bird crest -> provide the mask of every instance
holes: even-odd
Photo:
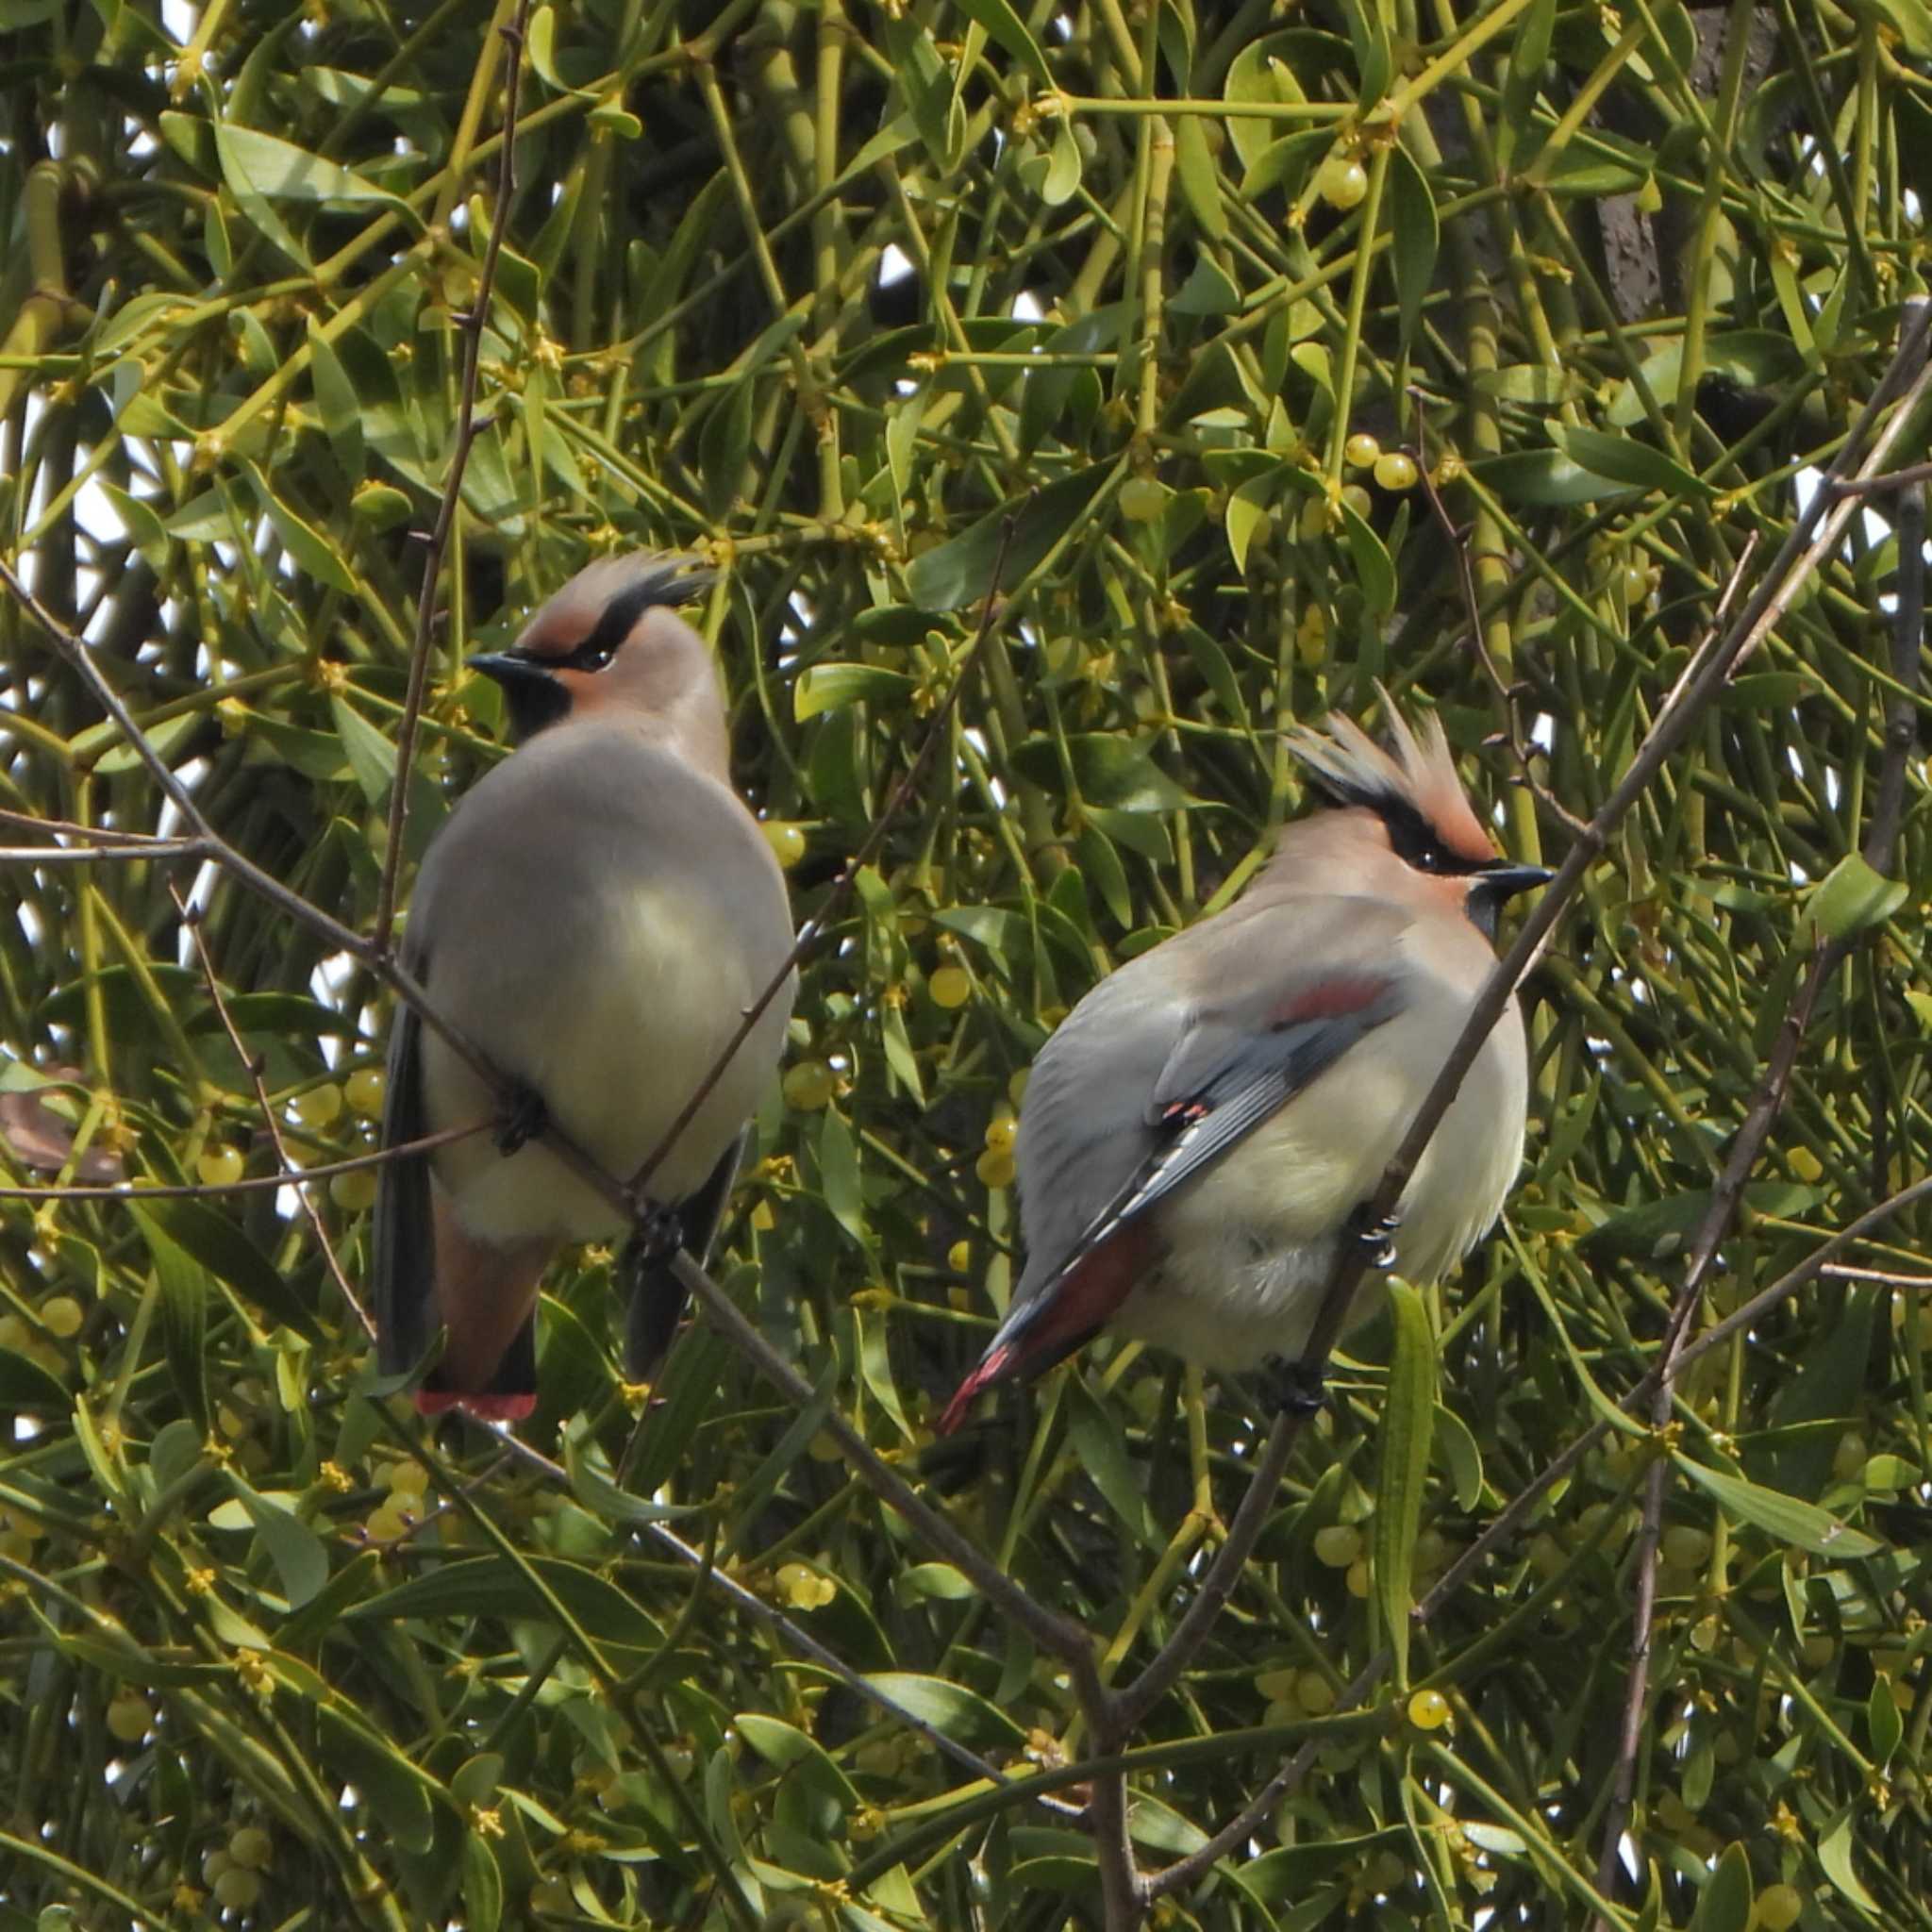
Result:
[[[1392,812],[1419,814],[1445,848],[1475,864],[1494,859],[1495,846],[1470,805],[1458,776],[1441,720],[1431,712],[1413,729],[1378,681],[1376,686],[1388,723],[1391,749],[1378,745],[1352,719],[1338,713],[1327,718],[1324,732],[1298,725],[1288,734],[1289,745],[1307,769],[1311,783],[1337,806],[1369,808],[1387,817]]]

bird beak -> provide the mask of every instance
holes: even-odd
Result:
[[[511,652],[476,654],[467,660],[468,667],[488,676],[510,692],[549,679],[549,672],[525,656]]]
[[[545,665],[521,652],[475,654],[467,665],[501,685],[509,717],[513,742],[520,744],[570,712],[570,695]]]
[[[1498,904],[1521,891],[1543,885],[1556,875],[1551,869],[1537,865],[1500,863],[1485,869],[1475,876],[1474,887]]]

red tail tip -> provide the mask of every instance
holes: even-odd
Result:
[[[461,1408],[477,1420],[485,1422],[520,1422],[528,1418],[535,1410],[537,1399],[534,1393],[461,1393],[425,1390],[418,1391],[414,1399],[418,1412],[426,1416],[440,1415],[453,1408]]]
[[[1002,1377],[1013,1358],[1014,1351],[1009,1345],[991,1350],[959,1386],[935,1425],[936,1433],[941,1436],[948,1436],[956,1431],[964,1420],[970,1407],[983,1390]]]

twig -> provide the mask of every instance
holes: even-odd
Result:
[[[31,1201],[128,1201],[137,1203],[153,1199],[218,1197],[233,1193],[272,1191],[368,1169],[425,1153],[490,1129],[496,1122],[489,1119],[343,1159],[270,1175],[242,1177],[225,1183],[165,1184],[145,1181],[101,1184],[0,1186],[0,1198]]]
[[[275,1155],[282,1177],[295,1183],[294,1192],[328,1271],[343,1299],[372,1341],[376,1332],[374,1321],[347,1280],[324,1227],[319,1211],[306,1189],[298,1184],[302,1177],[291,1159],[266,1087],[261,1055],[250,1055],[230,1013],[202,932],[200,908],[189,904],[170,881],[167,891],[190,936],[212,1003],[230,1043],[251,1079],[263,1123]]]
[[[1369,1219],[1384,1219],[1399,1201],[1423,1153],[1518,984],[1530,969],[1557,922],[1624,814],[1636,803],[1706,703],[1714,696],[1729,659],[1741,645],[1741,635],[1709,641],[1698,658],[1699,677],[1679,702],[1660,714],[1620,785],[1579,836],[1522,927],[1515,943],[1491,971],[1455,1044],[1364,1212]],[[1162,1649],[1134,1684],[1117,1696],[1112,1721],[1133,1727],[1169,1689],[1191,1660],[1250,1552],[1298,1432],[1299,1419],[1286,1413],[1278,1417],[1250,1489],[1191,1605]],[[1343,1243],[1299,1366],[1312,1387],[1320,1377],[1369,1259],[1362,1243]]]
[[[1652,1426],[1660,1430],[1670,1420],[1673,1384],[1686,1335],[1765,1141],[1783,1108],[1800,1048],[1821,990],[1852,950],[1849,939],[1818,942],[1802,986],[1786,1012],[1767,1067],[1733,1143],[1694,1241],[1662,1340],[1651,1408]],[[1910,391],[1887,427],[1891,436],[1903,429],[1927,382],[1926,345],[1932,327],[1932,303],[1915,303],[1901,345],[1874,396],[1782,551],[1779,563],[1802,544],[1782,583],[1774,575],[1763,588],[1766,611],[1781,608],[1807,575],[1836,546],[1845,523],[1859,508],[1859,495],[1831,488],[1839,472],[1849,467],[1875,413],[1909,375]],[[1637,1579],[1631,1650],[1609,1806],[1605,1816],[1596,1884],[1607,1895],[1616,1880],[1621,1844],[1628,1825],[1646,1707],[1657,1562],[1669,1465],[1660,1459],[1649,1470],[1635,1557]],[[1915,738],[1914,691],[1923,638],[1923,596],[1907,593],[1903,540],[1900,546],[1902,582],[1890,659],[1895,691],[1889,700],[1881,774],[1862,854],[1876,872],[1885,873],[1892,861],[1902,811],[1906,761]],[[1862,472],[1871,475],[1889,445],[1883,435]],[[1805,544],[1807,523],[1822,523],[1818,536]]]
[[[1844,1251],[1904,1210],[1932,1197],[1932,1175],[1925,1176],[1896,1191],[1850,1223],[1783,1276],[1702,1333],[1682,1350],[1677,1366],[1680,1373],[1761,1319],[1770,1310],[1817,1276]]]
[[[1818,1269],[1819,1275],[1824,1278],[1848,1280],[1917,1291],[1932,1291],[1932,1276],[1891,1272],[1855,1264],[1827,1263]]]
[[[926,1543],[958,1567],[1037,1643],[1071,1665],[1085,1706],[1091,1691],[1097,1707],[1102,1696],[1088,1631],[1038,1602],[1009,1578],[979,1547],[917,1496],[908,1484],[835,1410],[827,1413],[823,1427],[836,1440],[867,1487],[899,1514]],[[772,1347],[708,1273],[681,1249],[671,1263],[682,1284],[704,1307],[710,1321],[768,1380],[800,1407],[813,1400],[813,1387]]]
[[[1372,1217],[1385,1217],[1400,1199],[1419,1159],[1479,1050],[1588,869],[1606,847],[1609,835],[1725,681],[1730,666],[1766,635],[1804,580],[1836,541],[1845,516],[1825,514],[1828,491],[1819,491],[1789,537],[1746,608],[1727,628],[1714,627],[1666,702],[1623,780],[1587,826],[1530,914],[1509,951],[1493,969],[1456,1043],[1365,1211]],[[1132,1727],[1190,1663],[1249,1554],[1292,1445],[1295,1420],[1285,1415],[1278,1419],[1247,1496],[1190,1610],[1139,1680],[1114,1698],[1108,1721]],[[1351,1243],[1341,1252],[1299,1367],[1306,1377],[1319,1376],[1368,1262],[1365,1251]],[[1908,350],[1915,353],[1924,341],[1926,318],[1922,316],[1840,452],[1841,462],[1854,461],[1866,431],[1895,390]],[[1924,375],[1874,444],[1865,471],[1879,465],[1911,412]],[[1674,1370],[1662,1361],[1654,1372],[1657,1391],[1668,1390]],[[1272,1474],[1246,1535],[1244,1523],[1264,1477]],[[1557,1460],[1566,1468],[1580,1460],[1587,1445],[1579,1442]],[[1455,1570],[1465,1576],[1479,1554],[1473,1548]],[[1433,1607],[1445,1599],[1446,1575],[1428,1600]],[[1557,1477],[1552,1474],[1532,1487],[1539,1492]],[[1608,1426],[1599,1423],[1588,1435],[1596,1440]],[[1825,526],[1813,542],[1810,531],[1822,521]]]
[[[741,1611],[782,1638],[786,1643],[839,1679],[851,1692],[923,1738],[934,1750],[994,1787],[1014,1782],[1002,1771],[934,1727],[869,1681],[791,1619],[730,1574],[716,1568],[706,1556],[660,1523],[639,1524],[640,1533],[656,1542],[695,1574],[699,1587],[714,1589]],[[502,1439],[505,1448],[566,1491],[572,1488],[567,1469],[520,1439],[507,1433]],[[1028,1798],[1062,1820],[1081,1817],[1082,1809],[1044,1793],[1027,1793]]]
[[[1142,1880],[1142,1894],[1149,1902],[1185,1889],[1221,1859],[1246,1842],[1307,1773],[1328,1740],[1319,1735],[1305,1741],[1284,1766],[1224,1825],[1196,1849]],[[1386,1649],[1377,1653],[1359,1674],[1340,1693],[1333,1712],[1341,1714],[1364,1702],[1386,1674],[1393,1655]]]
[[[68,836],[98,843],[164,844],[172,841],[153,835],[126,829],[85,824],[75,821],[51,818],[0,807],[0,824],[54,836]]]
[[[1568,810],[1534,775],[1530,755],[1518,731],[1513,692],[1503,678],[1489,649],[1465,531],[1453,523],[1430,473],[1423,399],[1412,387],[1408,392],[1416,404],[1417,474],[1431,512],[1452,551],[1467,623],[1471,649],[1503,713],[1506,740],[1518,767],[1520,777],[1539,804],[1574,835],[1581,830],[1583,822]]]
[[[60,657],[85,685],[189,825],[208,844],[208,859],[297,924],[352,958],[389,986],[477,1074],[507,1107],[516,1098],[513,1087],[484,1053],[438,1011],[420,984],[387,953],[291,890],[219,836],[192,794],[143,734],[123,700],[104,677],[85,641],[70,630],[29,591],[8,563],[0,560],[0,581],[42,628]],[[551,1122],[541,1139],[578,1174],[597,1174],[581,1150]],[[631,1207],[622,1189],[611,1181],[612,1198]]]
[[[205,841],[200,839],[155,839],[137,841],[116,841],[92,847],[48,846],[44,847],[0,846],[0,864],[17,863],[35,867],[116,861],[142,861],[184,858],[206,859],[213,856]]]
[[[1921,485],[1932,479],[1932,462],[1907,466],[1881,475],[1864,479],[1835,479],[1827,486],[1836,492],[1846,495],[1868,496]]]
[[[495,208],[473,301],[459,321],[467,341],[455,447],[435,525],[427,539],[406,697],[397,735],[397,755],[373,938],[377,956],[388,956],[392,933],[396,892],[408,816],[408,782],[425,692],[441,567],[460,499],[460,487],[476,431],[475,402],[479,375],[481,338],[516,186],[514,158],[521,68],[530,0],[518,0],[515,18],[500,29],[508,53]]]
[[[977,630],[932,721],[931,726],[858,852],[840,872],[818,912],[806,922],[772,979],[749,1008],[694,1092],[630,1181],[632,1194],[641,1199],[650,1178],[691,1123],[761,1016],[791,978],[802,958],[819,941],[856,884],[857,879],[883,847],[888,833],[922,778],[1003,608],[996,602],[1017,518],[1009,513],[1003,525]]]

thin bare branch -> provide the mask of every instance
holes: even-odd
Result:
[[[140,1201],[175,1198],[215,1198],[237,1193],[267,1191],[329,1179],[339,1174],[373,1169],[397,1160],[412,1158],[491,1129],[497,1123],[488,1119],[347,1158],[303,1168],[289,1162],[288,1171],[267,1175],[246,1176],[225,1183],[162,1184],[141,1181],[132,1183],[18,1186],[0,1186],[0,1198],[28,1201]]]
[[[290,1156],[264,1079],[262,1056],[250,1054],[231,1015],[203,934],[199,908],[190,905],[170,881],[168,891],[192,943],[210,999],[231,1046],[247,1072],[254,1088],[261,1118],[283,1178],[298,1180],[301,1176]],[[341,1267],[316,1206],[306,1190],[296,1187],[296,1198],[337,1289],[371,1341],[375,1337],[375,1324]]]
[[[0,846],[0,864],[20,864],[33,868],[131,861],[140,862],[182,859],[208,860],[215,856],[208,841],[197,838],[181,840],[154,839],[138,841],[115,841],[91,847],[48,846],[44,847]]]
[[[1783,1109],[1804,1037],[1822,990],[1852,949],[1849,940],[1826,940],[1816,944],[1802,985],[1784,1017],[1768,1064],[1734,1141],[1696,1236],[1662,1341],[1650,1414],[1653,1428],[1668,1424],[1678,1357],[1763,1146]],[[1914,303],[1900,349],[1830,472],[1779,557],[1793,556],[1785,578],[1767,581],[1760,637],[1812,569],[1834,550],[1860,498],[1829,487],[1840,471],[1851,464],[1878,408],[1908,380],[1911,386],[1887,428],[1894,437],[1911,417],[1929,378],[1925,349],[1932,335],[1932,303]],[[1598,1890],[1609,1895],[1616,1882],[1637,1778],[1637,1760],[1648,1702],[1657,1570],[1670,1466],[1660,1459],[1649,1470],[1635,1556],[1637,1588],[1628,1673],[1609,1805],[1605,1815],[1596,1879]],[[1923,595],[1909,595],[1903,584],[1894,625],[1891,668],[1896,692],[1889,702],[1883,762],[1863,855],[1882,874],[1894,857],[1904,792],[1906,760],[1915,741],[1915,690],[1923,638]],[[1860,473],[1868,475],[1882,462],[1888,442],[1883,436]],[[1818,534],[1800,549],[1807,523],[1824,505]]]
[[[395,774],[391,795],[387,840],[372,938],[378,957],[390,951],[408,803],[408,783],[425,694],[441,565],[458,508],[461,485],[478,425],[475,419],[481,341],[516,187],[514,158],[522,62],[530,0],[519,0],[514,19],[500,29],[508,52],[494,210],[474,296],[459,323],[465,336],[465,355],[456,441],[435,525],[427,539],[405,703],[398,728]]]

